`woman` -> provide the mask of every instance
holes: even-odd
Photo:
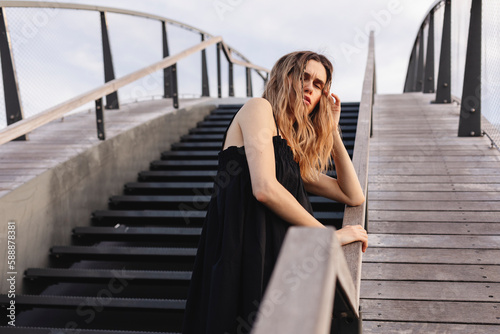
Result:
[[[197,333],[225,334],[248,333],[255,319],[256,310],[268,283],[287,229],[292,225],[324,227],[312,214],[312,208],[305,191],[354,206],[362,204],[365,199],[350,159],[339,134],[340,100],[335,94],[329,94],[332,78],[333,66],[324,56],[311,52],[296,52],[283,56],[273,67],[262,98],[252,98],[236,113],[225,134],[222,150],[219,154],[219,167],[213,195],[208,209],[195,263],[184,321],[184,333]],[[342,245],[361,240],[363,252],[367,246],[367,233],[361,226],[349,226],[335,232]],[[328,168],[332,155],[337,173],[337,180],[322,173]]]

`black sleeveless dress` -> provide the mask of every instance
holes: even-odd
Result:
[[[253,196],[249,170],[244,147],[232,146],[218,153],[218,170],[214,185],[214,193],[209,204],[194,266],[184,319],[183,334],[232,334],[249,333],[256,318],[258,307],[268,283],[287,230],[290,224],[282,219],[261,203]],[[281,138],[277,126],[277,136],[273,137],[277,179],[298,201],[307,210],[312,214],[312,208],[304,187],[298,163],[294,161],[292,152],[285,139]],[[226,130],[222,146],[227,134]]]

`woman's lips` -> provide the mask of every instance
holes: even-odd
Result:
[[[305,98],[304,96],[304,102],[308,105],[310,105],[311,104],[310,99],[310,98],[306,96]]]

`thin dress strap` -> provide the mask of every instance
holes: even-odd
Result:
[[[277,122],[274,114],[273,112],[273,116],[275,123],[277,132],[277,136],[280,136],[279,133],[278,123]]]

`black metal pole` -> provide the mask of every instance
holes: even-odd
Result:
[[[10,125],[23,119],[23,112],[21,104],[18,82],[14,64],[14,60],[11,46],[9,33],[5,16],[5,9],[0,7],[0,49],[3,83],[7,125]],[[23,135],[15,139],[21,141],[27,140],[27,135]]]
[[[218,98],[221,98],[222,96],[222,92],[221,65],[221,54],[220,56],[221,48],[221,43],[217,43],[217,71],[218,89]]]
[[[172,89],[172,68],[171,66],[167,68],[166,67],[163,71],[164,79],[164,98],[172,98],[173,94]],[[169,51],[168,42],[167,29],[166,22],[162,20],[162,36],[163,54],[163,58],[169,57]]]
[[[246,79],[247,93],[247,97],[252,97],[253,95],[252,85],[251,74],[251,69],[247,67],[246,70]]]
[[[405,83],[404,92],[414,92],[415,90],[415,85],[417,65],[417,40],[415,40],[410,59],[408,67],[406,79]]]
[[[208,71],[206,53],[206,49],[201,50],[202,70],[202,95],[203,97],[207,96],[206,97],[210,96],[209,88]],[[203,33],[201,35],[201,40],[202,42],[206,39]]]
[[[107,25],[106,12],[100,12],[101,20],[101,26],[103,49],[105,83],[115,79],[111,50],[108,31]],[[116,91],[106,96],[106,109],[119,109],[118,93]]]
[[[481,50],[482,44],[481,40],[482,34],[482,0],[472,0],[468,40],[466,56],[465,70],[459,123],[458,136],[481,136]]]
[[[445,9],[443,25],[441,46],[439,67],[437,84],[436,97],[434,103],[451,103],[451,32],[451,0],[447,0],[445,3]]]
[[[230,97],[234,97],[234,81],[233,68],[233,64],[230,60],[228,64],[229,65],[229,69],[228,73],[229,77],[229,95]]]
[[[434,63],[434,11],[431,11],[429,18],[428,33],[427,48],[427,52],[425,66],[424,84],[423,91],[425,93],[434,93],[435,91],[434,84],[435,86],[434,74],[435,70]]]
[[[420,92],[424,91],[423,90],[424,68],[424,37],[423,24],[420,30],[418,40],[419,38],[419,48],[418,55],[417,70],[417,74],[415,84],[415,91]]]

